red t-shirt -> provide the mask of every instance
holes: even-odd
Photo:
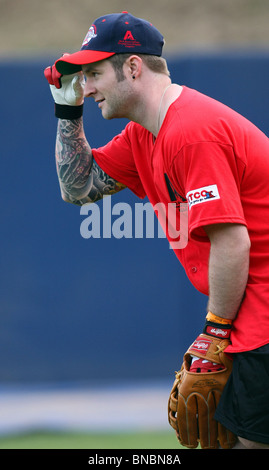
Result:
[[[166,181],[167,177],[178,202],[188,201],[189,240],[184,248],[174,250],[192,284],[201,292],[208,295],[208,263],[210,243],[202,226],[217,223],[239,223],[247,226],[251,242],[249,276],[244,299],[233,325],[231,337],[232,344],[226,351],[239,352],[254,349],[269,343],[269,140],[261,131],[246,119],[223,104],[184,86],[181,95],[169,108],[162,126],[155,142],[151,133],[138,124],[128,123],[123,132],[102,148],[92,150],[97,163],[107,174],[128,187],[140,198],[148,197],[153,206],[161,202],[167,205],[171,200]]]

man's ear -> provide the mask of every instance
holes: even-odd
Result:
[[[139,56],[135,55],[132,55],[127,59],[125,63],[127,74],[127,75],[131,76],[132,80],[134,80],[138,78],[140,76],[142,68],[142,60]]]

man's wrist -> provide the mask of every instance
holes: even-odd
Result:
[[[62,119],[73,120],[82,117],[83,113],[83,104],[76,106],[63,105],[61,104],[55,103],[55,116],[60,119]]]
[[[222,339],[229,339],[232,327],[232,320],[221,317],[215,315],[211,312],[208,312],[206,319],[205,325],[202,333]]]
[[[209,321],[222,324],[232,324],[233,320],[231,319],[226,318],[218,316],[214,314],[210,311],[209,310],[206,316],[206,320]]]

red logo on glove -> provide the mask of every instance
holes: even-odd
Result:
[[[191,351],[199,352],[201,354],[206,355],[207,352],[209,347],[212,342],[212,341],[202,338],[204,337],[199,336],[194,342],[190,348],[190,352]]]

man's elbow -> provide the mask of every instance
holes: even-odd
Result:
[[[249,234],[247,228],[244,226],[242,226],[240,232],[236,235],[238,236],[237,241],[237,246],[241,246],[242,251],[249,253],[250,251],[251,246],[251,242]]]
[[[251,241],[248,233],[247,231],[247,235],[245,237],[245,246],[247,251],[249,252],[251,248]]]
[[[61,197],[63,201],[70,204],[77,205],[81,206],[82,204],[82,202],[78,200],[71,198],[63,192],[61,192]]]
[[[64,202],[71,203],[72,202],[68,197],[66,194],[62,193],[61,194],[62,199]]]

